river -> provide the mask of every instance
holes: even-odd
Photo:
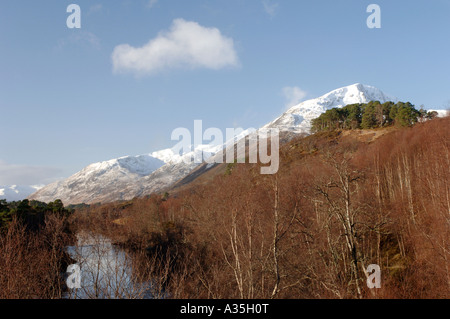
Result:
[[[64,298],[69,299],[150,299],[163,297],[159,293],[157,297],[151,283],[147,280],[135,269],[132,256],[122,249],[112,244],[111,240],[101,235],[85,232],[80,232],[77,236],[77,244],[66,248],[71,257],[75,260],[81,271],[81,288],[75,289],[70,289],[64,294]]]

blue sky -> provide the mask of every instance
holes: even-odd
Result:
[[[91,163],[127,155],[144,154],[174,145],[169,136],[174,128],[181,127],[192,128],[194,119],[203,119],[203,127],[259,127],[280,115],[289,103],[319,96],[336,88],[359,82],[375,86],[388,94],[427,108],[442,109],[450,106],[450,0],[419,1],[337,0],[294,1],[282,0],[128,0],[124,1],[78,0],[1,0],[0,5],[0,118],[1,122],[0,185],[17,184],[45,184],[58,178],[67,177]],[[368,29],[366,7],[373,2],[381,7],[381,29]],[[67,29],[67,5],[77,3],[81,9],[81,29]],[[185,35],[192,38],[187,45],[195,44],[189,56],[182,52]],[[206,45],[206,50],[198,50],[198,45]],[[208,52],[216,54],[212,59]]]

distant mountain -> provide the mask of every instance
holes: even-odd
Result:
[[[305,101],[297,105],[292,107],[275,120],[265,125],[264,128],[271,128],[275,127],[280,129],[280,131],[288,131],[298,133],[309,133],[311,128],[311,120],[316,118],[329,109],[342,107],[346,105],[358,103],[367,103],[371,101],[379,101],[382,103],[389,101],[397,102],[397,98],[385,95],[382,91],[372,86],[357,83],[352,85],[334,90],[320,97]]]
[[[61,199],[66,206],[70,204],[108,202],[119,200],[127,200],[161,190],[188,173],[199,164],[193,163],[185,164],[186,158],[201,156],[203,151],[208,155],[217,152],[218,146],[201,145],[193,151],[182,155],[178,154],[172,149],[161,150],[148,155],[130,156],[92,164],[67,179],[56,182],[44,187],[27,198],[47,202]]]
[[[65,205],[71,204],[105,202],[120,200],[126,200],[164,190],[187,176],[201,164],[186,160],[186,158],[197,158],[203,155],[203,159],[216,156],[219,151],[230,145],[230,141],[222,145],[199,145],[186,154],[180,154],[172,149],[161,150],[150,154],[133,157],[129,156],[104,162],[97,163],[90,165],[74,175],[64,180],[49,185],[32,194],[29,198],[47,202],[61,199]],[[281,131],[290,134],[309,133],[312,120],[327,110],[336,107],[342,107],[349,104],[377,101],[384,102],[397,100],[386,95],[380,90],[374,87],[357,83],[352,85],[334,90],[318,98],[303,102],[291,108],[273,121],[262,128],[277,128]],[[245,131],[237,139],[246,136],[249,132]]]
[[[8,201],[17,201],[25,199],[31,194],[35,193],[38,190],[44,186],[21,186],[13,185],[11,186],[0,186],[0,199],[5,199]]]
[[[434,109],[432,110],[427,110],[430,112],[437,112],[437,116],[440,117],[445,117],[449,115],[449,111],[448,110],[438,109]]]
[[[28,197],[30,199],[34,199],[45,202],[53,201],[56,199],[61,199],[65,205],[71,204],[103,202],[132,198],[140,191],[142,187],[139,182],[144,176],[147,176],[165,164],[162,160],[146,155],[143,155],[134,157],[130,156],[92,164],[67,179],[55,182],[45,187]]]

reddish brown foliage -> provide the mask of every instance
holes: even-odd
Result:
[[[217,176],[209,183],[189,188],[167,200],[157,196],[136,200],[126,204],[116,204],[93,208],[78,214],[80,219],[96,225],[118,241],[138,249],[148,248],[176,260],[172,278],[167,282],[173,297],[188,298],[450,298],[450,188],[449,181],[450,151],[448,142],[450,117],[418,124],[412,128],[392,131],[370,142],[360,140],[353,133],[328,132],[294,140],[282,147],[279,173],[273,176],[260,175],[257,165],[237,164],[230,174]],[[366,287],[364,269],[370,264],[379,264],[382,271],[382,289],[371,290]]]

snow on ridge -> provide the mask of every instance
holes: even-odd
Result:
[[[17,201],[22,200],[26,198],[33,193],[40,189],[44,187],[43,185],[33,185],[29,186],[17,185],[11,185],[9,186],[0,186],[0,199],[5,199],[8,201]]]
[[[187,175],[199,164],[191,159],[205,160],[212,156],[219,156],[218,152],[255,131],[246,130],[223,144],[218,145],[204,144],[190,147],[190,151],[184,154],[180,154],[175,147],[156,151],[146,155],[132,156],[126,156],[111,160],[92,164],[67,179],[53,183],[33,194],[28,198],[41,200],[45,202],[61,199],[64,204],[92,203],[97,202],[109,202],[117,200],[127,200],[161,190]],[[305,101],[289,109],[278,118],[262,127],[265,128],[277,128],[281,131],[289,131],[295,133],[309,133],[312,119],[316,118],[329,109],[355,103],[366,103],[377,100],[383,103],[387,101],[397,101],[397,99],[387,96],[380,90],[371,86],[358,83],[334,90],[318,98]]]
[[[162,161],[166,163],[166,164],[172,162],[177,162],[181,160],[181,155],[176,153],[174,149],[172,148],[167,148],[169,149],[165,149],[158,151],[156,151],[150,154],[149,155]]]
[[[427,110],[430,112],[437,112],[437,117],[445,117],[450,115],[450,110],[437,109],[433,109],[431,110]]]
[[[165,162],[159,159],[152,157],[148,155],[139,155],[141,156],[129,157],[125,157],[117,159],[117,161],[121,167],[125,168],[129,171],[137,174],[143,176],[148,175],[159,168],[165,164]]]
[[[157,158],[163,161],[167,164],[177,164],[183,162],[190,158],[193,159],[198,159],[202,157],[204,161],[205,160],[232,145],[239,140],[245,137],[256,130],[251,129],[247,129],[240,132],[233,137],[227,140],[222,144],[210,144],[190,145],[189,148],[191,151],[181,154],[177,151],[175,147],[153,152],[150,156]]]
[[[101,174],[101,172],[106,172],[115,169],[119,170],[124,169],[132,173],[144,176],[150,174],[157,169],[165,164],[162,160],[156,158],[149,155],[141,155],[137,156],[124,156],[119,158],[101,162],[91,164],[83,169],[80,173],[82,172],[86,175],[95,174]]]
[[[309,133],[311,126],[311,120],[318,117],[327,110],[338,107],[339,108],[349,104],[362,103],[367,103],[371,101],[379,101],[382,103],[389,101],[398,102],[397,98],[388,96],[377,88],[372,86],[357,83],[349,86],[336,89],[317,98],[308,100],[292,107],[275,120],[265,125],[264,128],[272,127],[276,127],[281,130],[299,133]]]

